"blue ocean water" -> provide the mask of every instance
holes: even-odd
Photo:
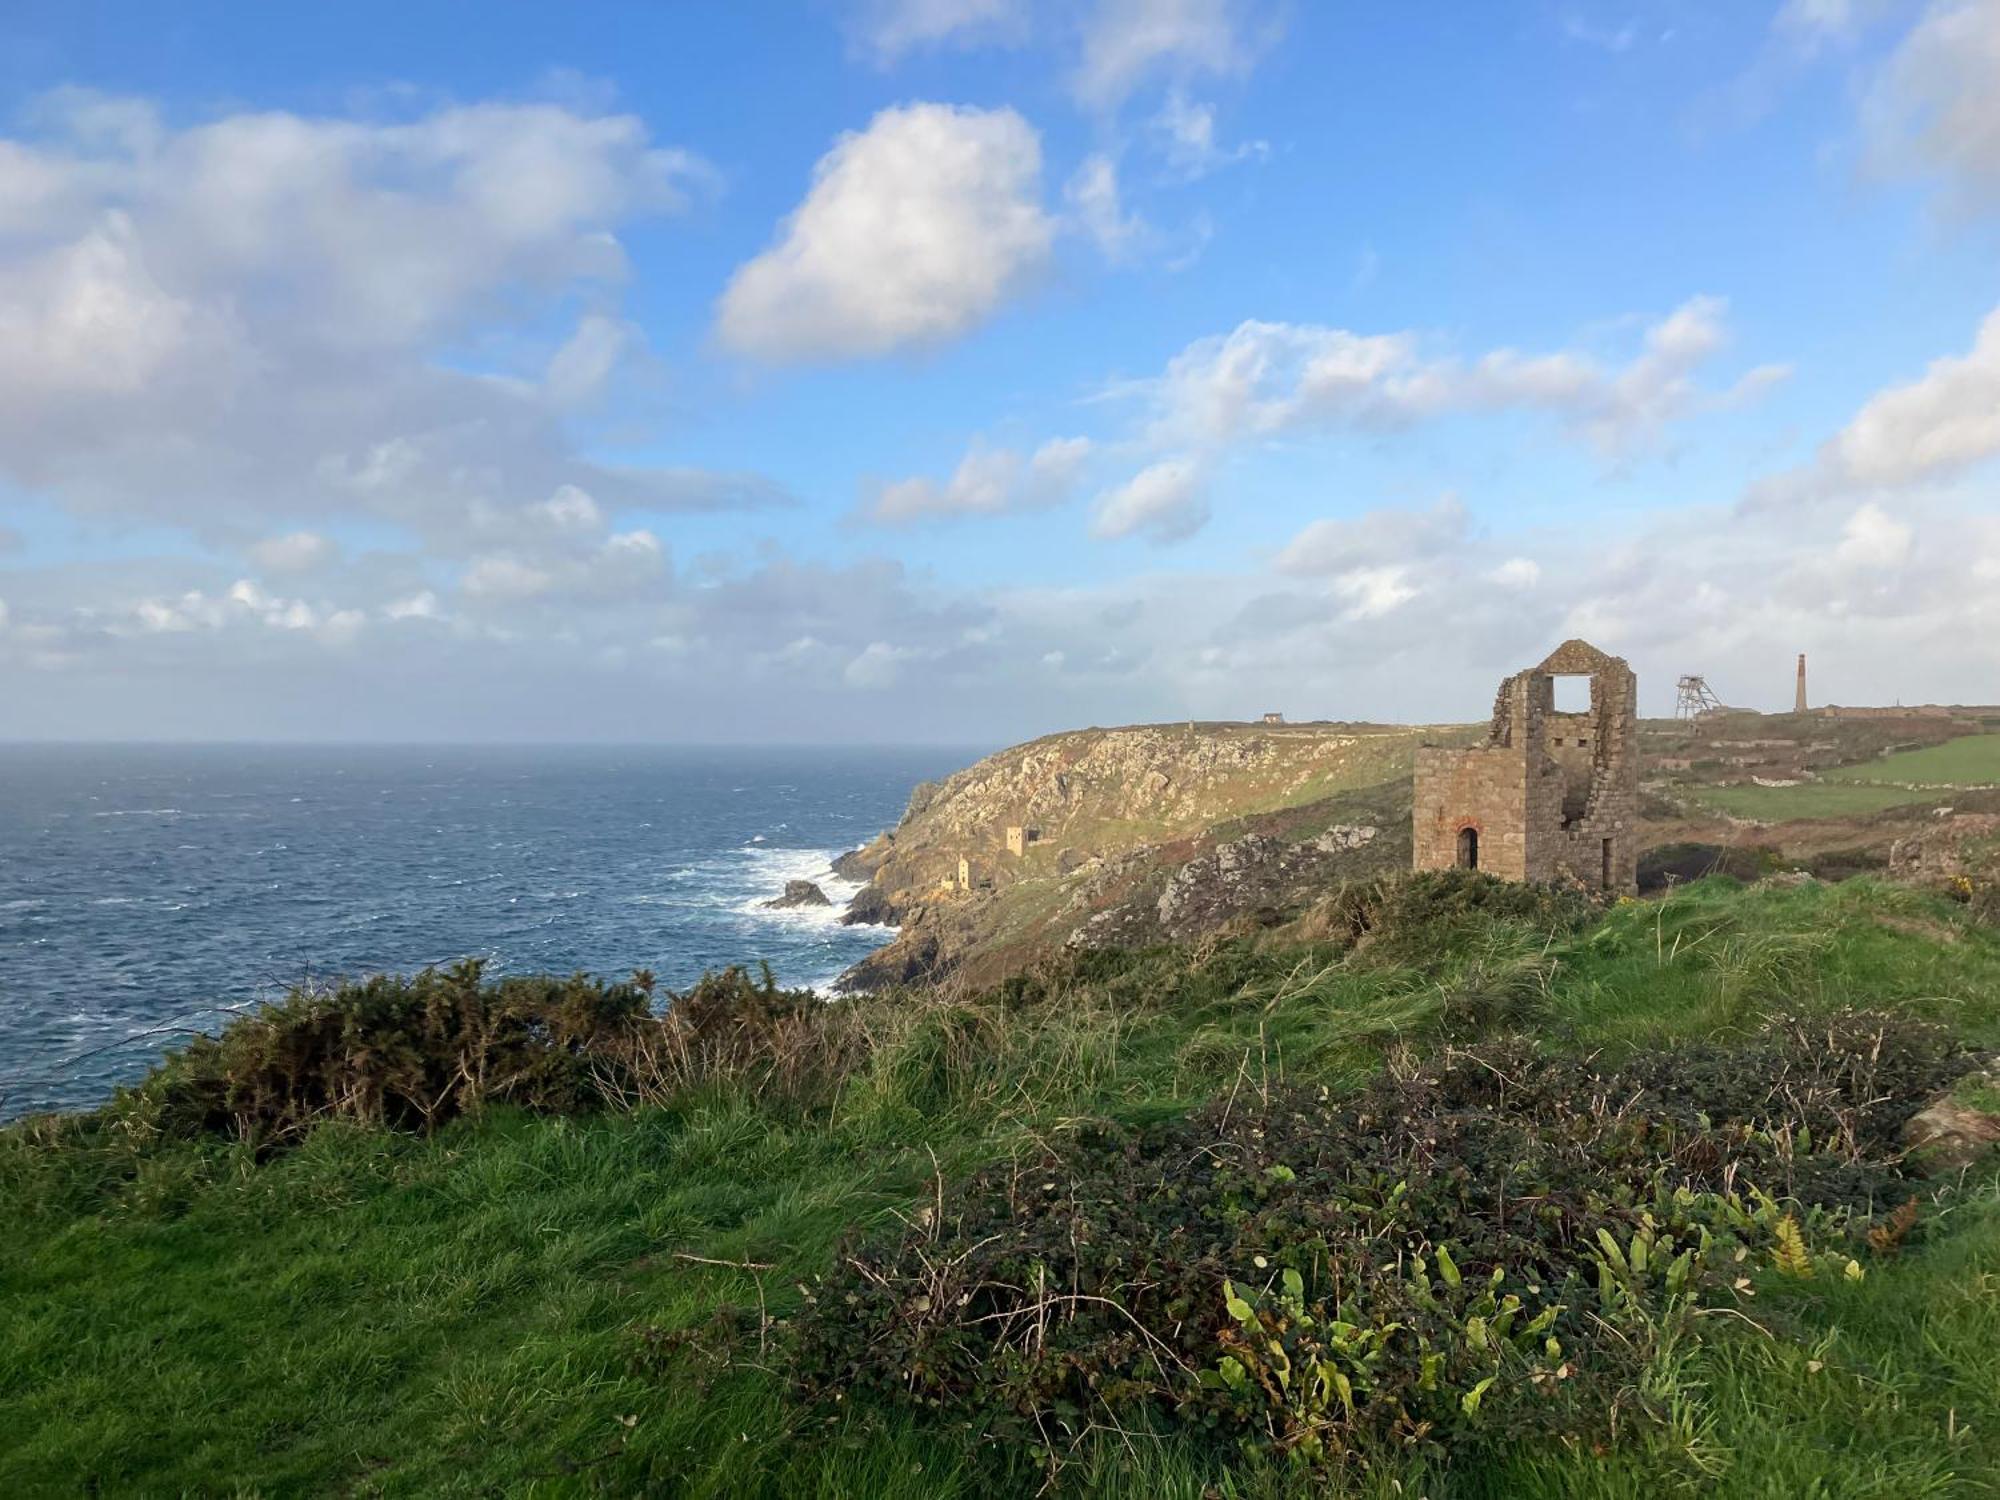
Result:
[[[856,888],[832,875],[830,858],[896,821],[915,782],[967,765],[977,752],[947,750],[576,748],[13,746],[0,746],[0,1116],[97,1103],[191,1029],[215,1029],[233,1007],[278,995],[291,985],[485,957],[490,972],[585,971],[616,976],[649,967],[666,987],[686,986],[705,969],[768,959],[783,983],[823,985],[890,935],[881,928],[839,926],[836,908],[769,912],[758,907],[792,878],[816,879],[839,904]]]

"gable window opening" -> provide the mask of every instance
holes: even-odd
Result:
[[[1475,827],[1467,826],[1459,831],[1457,843],[1457,864],[1460,868],[1477,869],[1479,865],[1478,831]]]

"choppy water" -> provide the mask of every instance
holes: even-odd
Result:
[[[683,986],[709,967],[769,960],[783,983],[823,985],[889,935],[880,928],[840,927],[836,909],[761,910],[791,877],[816,879],[838,904],[855,888],[831,875],[829,859],[896,820],[914,783],[968,763],[970,752],[944,750],[744,750],[541,748],[0,747],[0,1119],[35,1109],[89,1105],[141,1072],[175,1036],[222,1022],[221,1008],[270,997],[301,980],[409,970],[481,955],[493,972],[653,970],[664,986]]]

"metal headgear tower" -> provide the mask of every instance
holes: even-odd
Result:
[[[1692,721],[1704,712],[1721,709],[1723,705],[1700,675],[1688,674],[1678,678],[1676,712],[1676,718]]]

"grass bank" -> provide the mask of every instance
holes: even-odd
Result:
[[[0,1493],[127,1494],[986,1496],[1035,1492],[1046,1476],[1034,1443],[985,1443],[963,1416],[911,1402],[808,1402],[786,1363],[784,1324],[860,1238],[891,1242],[939,1219],[968,1175],[1297,1087],[1338,1098],[1451,1045],[1522,1029],[1610,1063],[1680,1039],[1748,1037],[1768,1012],[1831,1014],[1856,1005],[1934,1021],[1979,1048],[2000,1045],[2000,939],[1950,905],[1870,882],[1782,889],[1708,881],[1591,917],[1448,891],[1427,910],[1332,904],[1280,939],[1079,959],[973,997],[880,995],[809,1013],[736,995],[724,1023],[626,1073],[543,1071],[515,1105],[498,1085],[419,1132],[369,1122],[394,1105],[338,1092],[277,1133],[240,1127],[194,1074],[92,1119],[26,1123],[1,1133]],[[1084,1431],[1057,1480],[1069,1492],[1138,1496],[1361,1494],[1628,1496],[1707,1487],[1737,1495],[1976,1495],[2000,1489],[2000,1222],[1990,1174],[1925,1186],[1922,1233],[1855,1281],[1745,1267],[1754,1300],[1648,1358],[1632,1415],[1601,1442],[1484,1432],[1473,1464],[1424,1448],[1338,1472],[1261,1462],[1176,1427]],[[617,1027],[628,994],[561,990],[566,1024]],[[261,1087],[296,1092],[310,1059],[259,1054]],[[547,1112],[586,1073],[616,1107]],[[424,999],[423,1025],[445,1027],[446,989]],[[421,1071],[406,1075],[411,1098],[442,1098]]]

